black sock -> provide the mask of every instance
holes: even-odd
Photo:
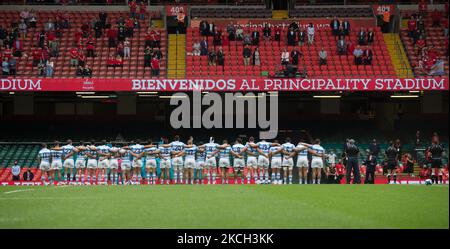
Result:
[[[439,175],[439,180],[440,184],[443,184],[443,176],[441,175]]]
[[[432,175],[431,178],[433,184],[436,183],[437,183],[436,176],[434,175]]]
[[[394,183],[396,183],[397,179],[397,175],[394,175],[393,179],[394,177]]]
[[[390,175],[387,176],[388,181],[388,185],[390,183],[391,177]]]
[[[70,180],[70,173],[67,173],[67,180]]]

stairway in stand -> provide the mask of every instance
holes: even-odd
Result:
[[[168,49],[168,57],[167,72],[168,78],[181,78],[185,77],[186,73],[186,34],[169,34]]]

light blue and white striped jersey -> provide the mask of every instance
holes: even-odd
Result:
[[[51,151],[49,149],[45,148],[41,149],[38,153],[38,156],[42,162],[48,162],[49,164],[51,156]]]
[[[162,158],[166,159],[170,159],[171,155],[172,148],[171,147],[167,147],[159,146],[160,153]]]
[[[299,149],[303,149],[305,150],[303,150],[298,152],[298,157],[307,157],[308,153],[308,151],[307,147],[300,144],[299,144],[295,147]],[[307,148],[305,149],[303,148]]]
[[[230,156],[231,146],[228,146],[222,149],[220,149],[219,156],[220,158],[224,158],[229,159]]]
[[[211,142],[210,143],[206,143],[204,146],[205,148],[206,156],[210,156],[214,151],[216,151],[219,145],[219,144]]]
[[[238,144],[234,144],[232,147],[233,152],[237,153],[237,154],[241,153],[242,150],[244,150],[245,146],[239,143]]]
[[[271,146],[269,150],[274,153],[275,152],[282,148],[281,146]],[[280,158],[282,157],[282,153],[280,152],[281,153],[274,154],[273,153],[272,158]]]
[[[87,149],[86,148],[86,153],[88,153],[93,157],[89,157],[89,159],[96,159],[98,158],[98,154],[96,150],[92,150],[90,147],[86,147]]]
[[[130,152],[131,152],[130,150],[126,150],[124,149],[121,154],[122,163],[130,163],[132,156]]]
[[[78,150],[77,155],[77,160],[86,160],[86,154],[87,150]]]
[[[257,143],[258,146],[260,150],[262,150],[263,153],[268,154],[271,146],[271,143],[265,141],[261,141]]]
[[[120,148],[116,147],[112,146],[114,147],[110,147],[108,151],[110,154],[112,159],[113,158],[118,158],[120,157],[119,152]]]
[[[96,148],[99,153],[105,154],[109,154],[110,148],[110,147],[106,145],[102,145],[97,147]]]
[[[206,158],[206,154],[205,150],[197,150],[197,162],[205,162]]]
[[[63,155],[64,157],[66,156],[73,151],[74,147],[73,145],[69,144],[62,146]]]
[[[321,146],[317,144],[315,144],[311,146],[311,150],[312,150],[319,154],[323,155],[325,153],[325,149]],[[315,157],[320,158],[322,158],[315,155],[312,156]]]
[[[144,148],[144,151],[146,155],[147,160],[148,159],[154,159],[156,158],[156,154],[150,154],[148,153],[153,153],[159,149],[155,146],[154,147]]]
[[[185,154],[185,159],[193,159],[195,160],[196,153],[198,149],[197,146],[193,145],[195,146],[188,148],[187,146],[184,150]]]
[[[61,150],[51,150],[51,155],[52,161],[62,161],[63,151]]]
[[[292,153],[295,147],[295,145],[289,142],[282,144],[281,146],[285,152],[290,153],[288,154]],[[287,159],[288,155],[284,155],[283,158],[286,159]]]
[[[258,156],[258,152],[256,148],[252,148],[254,147],[250,146],[250,143],[247,142],[245,146],[247,149],[247,151],[252,153],[256,155],[254,156]]]
[[[171,148],[173,152],[177,152],[178,153],[183,151],[185,147],[185,144],[183,142],[177,141],[173,141],[175,142],[170,143]]]
[[[139,154],[143,152],[144,150],[144,146],[139,144],[137,144],[133,145],[129,146],[129,147],[131,151],[132,152],[136,154]],[[133,158],[135,158],[134,155]]]

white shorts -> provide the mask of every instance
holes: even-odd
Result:
[[[306,167],[307,169],[308,167],[308,161],[307,157],[303,157],[305,156],[301,157],[298,157],[297,162],[297,167],[302,168]]]
[[[223,168],[227,168],[230,167],[230,160],[227,158],[220,158],[219,161],[219,167]]]
[[[51,165],[51,169],[56,170],[61,170],[62,168],[62,161],[60,160],[56,160],[58,161],[52,161]]]
[[[75,168],[84,168],[86,164],[86,160],[82,159],[77,159],[75,164]]]
[[[140,159],[136,159],[138,160],[133,160],[133,165],[132,163],[133,168],[141,168],[142,166],[142,160]]]
[[[260,155],[258,158],[258,166],[261,167],[268,168],[269,166],[269,159],[265,157]]]
[[[182,168],[184,164],[183,162],[183,158],[181,157],[174,157],[172,160],[173,167],[180,168]]]
[[[170,159],[164,159],[164,158],[160,160],[160,168],[162,169],[171,168],[171,163]]]
[[[196,163],[194,158],[186,158],[184,163],[184,167],[186,168],[193,169],[196,167]]]
[[[292,158],[288,158],[290,159],[283,159],[282,166],[282,167],[286,167],[290,169],[293,169],[294,163]]]
[[[129,161],[122,161],[121,166],[121,167],[123,171],[126,170],[130,170],[131,168],[131,162]]]
[[[98,168],[104,169],[109,168],[109,160],[107,159],[103,159],[105,160],[99,160],[98,164]]]
[[[88,159],[87,164],[87,168],[89,169],[93,169],[97,168],[97,164],[98,164],[96,159]]]
[[[196,164],[196,169],[202,169],[206,167],[205,161],[197,161]]]
[[[145,167],[148,168],[155,168],[157,167],[157,163],[155,158],[147,158],[146,161]]]
[[[272,158],[271,163],[271,167],[274,168],[280,168],[282,164],[282,161],[280,157],[276,157],[278,158]]]
[[[115,159],[110,159],[109,164],[109,168],[112,169],[118,169],[118,159],[114,158]]]
[[[217,165],[216,158],[214,157],[210,157],[212,158],[207,158],[206,161],[206,166],[211,168],[212,167],[216,167]]]
[[[257,168],[257,161],[256,157],[255,157],[251,156],[253,157],[248,157],[247,160],[247,167]]]
[[[311,162],[311,168],[323,168],[323,159],[321,158],[313,158]]]
[[[64,162],[63,166],[66,168],[74,168],[74,161],[71,157],[70,159],[66,159]]]
[[[39,168],[43,171],[49,171],[50,169],[50,163],[48,162],[41,162]]]
[[[234,168],[241,168],[245,167],[245,163],[244,159],[240,158],[234,158],[234,165],[233,163]]]

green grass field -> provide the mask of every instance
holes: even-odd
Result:
[[[203,185],[179,186],[168,186],[75,186],[61,187],[52,186],[44,187],[0,187],[0,228],[445,228],[449,229],[449,186],[389,185],[249,185]]]

